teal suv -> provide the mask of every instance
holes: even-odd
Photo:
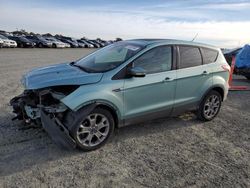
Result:
[[[195,111],[199,119],[206,121],[212,120],[219,112],[222,102],[226,99],[228,91],[228,81],[230,68],[219,49],[208,45],[176,40],[154,39],[139,39],[118,42],[96,51],[89,55],[74,62],[59,64],[35,69],[23,76],[21,81],[24,87],[24,92],[20,95],[13,98],[10,102],[16,115],[13,119],[23,120],[27,123],[33,123],[44,128],[55,142],[63,146],[71,148],[77,147],[86,151],[95,149],[103,145],[112,134],[115,128],[168,116],[175,116],[186,111]]]

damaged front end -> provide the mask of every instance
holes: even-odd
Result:
[[[42,126],[49,134],[53,140],[55,142],[60,145],[64,147],[71,148],[76,146],[74,139],[71,136],[67,126],[64,125],[63,122],[66,121],[67,114],[72,113],[70,109],[60,101],[63,98],[78,88],[78,86],[56,86],[48,88],[33,90],[25,90],[22,94],[11,99],[10,104],[13,108],[13,112],[17,115],[13,119],[23,120],[27,123],[32,123],[38,126]]]

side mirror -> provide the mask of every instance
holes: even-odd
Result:
[[[146,72],[143,68],[139,67],[133,67],[129,69],[128,72],[130,76],[135,77],[145,77],[146,76]]]

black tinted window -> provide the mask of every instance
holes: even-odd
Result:
[[[219,53],[215,50],[210,49],[206,48],[202,48],[202,52],[204,64],[208,64],[216,61],[218,54]]]
[[[157,47],[150,50],[146,52],[141,56],[134,61],[133,66],[136,67],[138,67],[137,66],[142,68],[145,69],[146,73],[155,73],[167,71],[171,70],[172,64],[172,48],[169,46],[160,46],[162,47]]]
[[[197,66],[202,65],[202,59],[199,48],[195,47],[187,46],[181,46],[179,47],[180,57],[180,68],[185,68]]]
[[[26,36],[26,38],[30,39],[34,39],[34,37],[32,36]]]

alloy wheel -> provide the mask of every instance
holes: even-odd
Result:
[[[210,119],[214,117],[217,113],[219,111],[220,105],[221,101],[220,103],[220,98],[216,95],[212,95],[208,97],[204,105],[204,116],[208,119]]]
[[[77,133],[77,138],[80,143],[84,146],[91,147],[96,146],[102,143],[108,135],[110,127],[110,122],[109,122],[107,117],[102,114],[97,113],[93,113],[89,115],[88,115],[84,121],[82,122],[78,128]]]

